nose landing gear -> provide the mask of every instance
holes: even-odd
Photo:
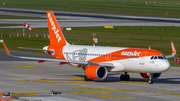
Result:
[[[152,75],[154,74],[150,73],[149,74],[149,79],[148,84],[153,84],[154,83],[153,80]]]

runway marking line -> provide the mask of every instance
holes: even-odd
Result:
[[[132,83],[145,84],[149,84],[146,82],[139,82],[127,81],[122,81],[119,83]]]
[[[163,92],[155,92],[155,94],[160,94],[173,95],[180,95],[180,93],[175,93]]]
[[[100,96],[97,98],[141,98],[139,97],[127,96]]]
[[[70,92],[68,93],[77,94],[89,94],[102,93],[113,93],[111,92],[104,92],[96,91],[94,92]]]
[[[48,81],[51,83],[87,83],[87,82],[75,81]]]
[[[45,79],[16,79],[16,81],[48,81],[50,83],[86,83],[88,82],[76,81],[57,81]]]
[[[39,94],[41,92],[10,92],[11,96],[12,97],[25,96],[33,96]],[[0,95],[3,95],[3,92],[0,92]]]
[[[166,72],[180,72],[180,70],[172,70],[170,69]]]
[[[24,67],[35,68],[35,66],[30,66],[18,65],[6,65],[9,67]]]
[[[44,79],[16,79],[16,81],[50,81],[52,80]]]
[[[115,82],[118,83],[132,83],[145,84],[149,84],[146,82],[139,82],[127,81],[121,81],[119,82]],[[84,80],[84,78],[74,78],[72,79],[79,80]]]
[[[84,80],[84,78],[74,78],[72,79],[79,80]]]
[[[126,92],[148,92],[146,91],[131,90],[123,90],[111,88],[76,88],[74,89],[79,89],[92,90],[104,90],[113,91]]]
[[[54,80],[48,80],[48,79],[16,79],[16,81],[49,81],[50,83],[87,83],[87,82],[83,82],[83,81],[54,81]],[[131,81],[122,81],[120,83],[140,83],[140,84],[148,84],[147,82],[131,82]],[[85,80],[81,78],[73,78],[77,80]],[[118,83],[119,83],[119,82]]]

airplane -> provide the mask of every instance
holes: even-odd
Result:
[[[39,49],[20,47],[23,49],[27,49],[34,50],[43,51],[55,58],[54,59],[46,58],[31,57],[17,56],[12,55],[6,46],[4,42],[4,40],[0,40],[3,44],[6,51],[7,55],[14,57],[23,59],[27,59],[38,60],[39,63],[42,63],[46,61],[55,61],[60,62],[59,65],[67,64],[78,67],[79,68],[83,68],[85,73],[84,79],[85,81],[102,80],[106,78],[109,71],[110,72],[123,72],[120,77],[121,82],[122,81],[129,81],[130,79],[128,72],[139,73],[143,78],[147,78],[149,84],[153,84],[154,83],[153,79],[156,79],[160,77],[162,73],[170,69],[170,64],[167,58],[171,58],[176,56],[176,50],[172,41],[171,42],[172,54],[167,56],[166,56],[162,53],[156,50],[150,49],[135,48],[117,47],[94,46],[80,45],[72,45],[67,42],[62,32],[54,15],[53,11],[46,11],[47,15],[48,28],[49,32],[50,41],[50,45],[48,46],[43,47],[43,49]]]

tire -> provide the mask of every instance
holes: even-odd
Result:
[[[149,79],[148,84],[153,84],[154,83],[151,79],[150,81]]]
[[[128,81],[130,80],[130,77],[127,73],[126,78],[125,80]]]
[[[126,77],[123,73],[120,77],[121,82],[122,81],[125,81],[126,79]]]
[[[92,79],[90,79],[86,76],[84,76],[84,80],[87,81],[95,81]]]
[[[90,81],[90,79],[85,76],[84,77],[85,82],[86,81]]]

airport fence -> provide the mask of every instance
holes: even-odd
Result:
[[[37,33],[33,34],[35,33],[30,34],[16,33],[0,33],[0,37],[3,38],[48,38],[49,40],[49,34],[44,34],[40,33],[42,34]]]

